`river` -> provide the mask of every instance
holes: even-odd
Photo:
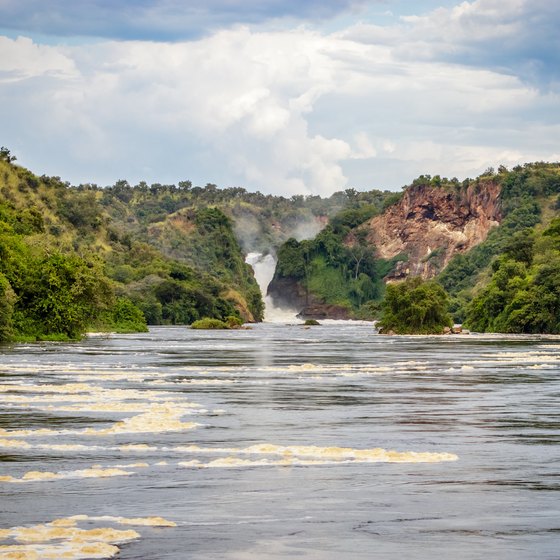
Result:
[[[297,558],[325,560],[356,559],[560,559],[560,338],[546,337],[461,335],[432,337],[389,337],[377,335],[368,323],[331,323],[316,327],[264,323],[239,331],[197,331],[176,327],[153,328],[147,334],[91,336],[82,342],[3,346],[0,351],[0,558],[73,559],[118,557],[123,560],[185,559],[230,560]]]

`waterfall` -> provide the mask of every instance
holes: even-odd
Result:
[[[263,298],[265,306],[264,319],[267,322],[296,322],[297,310],[276,307],[271,297],[267,295],[268,286],[273,278],[276,265],[276,260],[274,256],[270,254],[263,255],[262,253],[252,252],[247,255],[245,262],[251,265],[255,274],[255,278],[260,288]]]

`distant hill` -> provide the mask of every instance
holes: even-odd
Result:
[[[221,189],[211,183],[199,188],[184,180],[175,185],[118,182],[104,189],[92,184],[72,186],[57,177],[38,176],[18,165],[7,148],[0,148],[0,340],[71,339],[80,337],[86,330],[143,330],[147,324],[189,324],[203,317],[226,319],[230,314],[245,321],[262,321],[264,305],[254,274],[244,257],[250,252],[271,253],[279,258],[269,293],[277,304],[298,309],[307,317],[377,318],[387,283],[417,276],[438,281],[448,293],[454,318],[476,330],[518,332],[560,332],[560,298],[560,163],[531,163],[509,170],[503,167],[463,181],[422,175],[399,193],[375,190],[360,193],[351,188],[326,198],[315,196],[276,196],[251,193],[240,187]]]
[[[475,179],[451,180],[439,177],[422,176],[406,187],[398,201],[387,198],[383,211],[375,211],[366,219],[349,227],[338,227],[340,216],[333,217],[329,226],[314,239],[301,243],[290,239],[280,248],[277,270],[269,291],[275,301],[298,308],[308,317],[377,317],[385,283],[417,276],[437,279],[451,296],[451,310],[456,321],[465,321],[477,330],[502,330],[514,332],[558,332],[560,328],[560,284],[556,283],[555,271],[560,261],[555,239],[560,208],[560,163],[531,163],[509,170],[501,166],[497,172],[491,169]],[[501,304],[489,305],[490,289],[497,281],[495,274],[512,275],[512,284],[499,290]],[[521,317],[536,300],[538,292],[548,303],[539,320]],[[501,318],[496,321],[490,316],[480,319],[481,309],[493,309]],[[515,324],[503,318],[515,311]],[[531,256],[523,255],[519,245]],[[537,282],[548,287],[536,288]],[[517,300],[515,309],[508,306]],[[510,266],[512,261],[521,265]]]
[[[186,180],[173,185],[139,183],[133,186],[123,179],[104,189],[93,184],[73,186],[56,177],[38,176],[18,165],[8,148],[0,149],[0,340],[77,339],[87,330],[143,330],[149,324],[189,324],[202,317],[225,319],[231,314],[245,321],[261,321],[263,316],[263,300],[250,266],[244,262],[248,252],[274,253],[291,235],[301,239],[312,237],[324,228],[331,217],[349,205],[357,197],[367,202],[385,198],[389,194],[376,191],[366,194],[349,189],[327,198],[297,195],[290,198],[252,193],[238,187],[222,189],[210,183],[201,188]]]
[[[203,316],[219,318],[235,315],[246,321],[262,320],[263,305],[260,292],[234,233],[232,221],[217,208],[199,207],[189,209],[183,224],[178,213],[159,211],[157,222],[144,219],[118,189],[104,190],[93,185],[70,186],[56,177],[38,177],[16,164],[9,151],[3,148],[0,159],[0,340],[69,339],[78,338],[88,329],[115,330],[141,330],[147,324],[188,324]]]

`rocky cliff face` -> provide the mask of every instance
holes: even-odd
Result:
[[[412,276],[431,278],[443,269],[455,254],[465,252],[486,239],[491,228],[498,225],[501,219],[499,196],[501,186],[490,180],[484,183],[472,184],[467,188],[458,187],[454,189],[429,185],[416,185],[408,188],[399,202],[386,210],[383,214],[372,219],[362,227],[367,228],[367,241],[375,246],[379,257],[387,259],[402,255],[407,257],[406,261],[400,262],[386,280],[397,280]]]

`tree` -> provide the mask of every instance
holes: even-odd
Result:
[[[70,339],[76,339],[84,334],[89,324],[101,313],[108,309],[113,304],[113,294],[111,286],[98,265],[87,262],[78,256],[55,253],[33,262],[29,269],[29,275],[22,289],[18,303],[25,315],[20,328],[27,335],[31,335],[41,338],[54,335],[63,335]]]
[[[129,298],[122,297],[118,298],[112,310],[112,314],[113,326],[120,332],[146,332],[147,330],[146,320],[142,312]]]
[[[13,332],[12,327],[13,321],[12,322],[13,308],[16,298],[14,291],[12,289],[10,284],[5,276],[0,272],[0,342],[8,341],[12,338]]]
[[[15,156],[12,156],[10,150],[3,146],[1,147],[0,148],[0,160],[3,160],[9,163],[11,163],[17,159]]]
[[[278,263],[276,271],[276,274],[281,277],[292,277],[297,280],[299,280],[305,277],[306,267],[306,263],[303,243],[298,242],[295,238],[289,238],[280,248],[278,252]]]
[[[546,262],[527,269],[525,263],[511,260],[506,256],[502,256],[494,262],[494,273],[490,281],[473,299],[467,308],[466,324],[470,329],[482,332],[541,333],[556,333],[560,331],[560,258],[551,252]]]
[[[351,241],[347,247],[350,256],[355,265],[354,270],[354,280],[357,280],[361,270],[361,266],[368,260],[372,260],[374,256],[374,249],[372,245],[368,244],[367,239],[367,231],[364,229],[357,229],[351,237]]]
[[[433,281],[424,281],[417,276],[400,283],[394,283],[387,286],[386,295],[382,308],[382,314],[379,326],[386,332],[391,330],[398,334],[440,334],[446,326],[451,326],[452,322],[448,310],[448,297],[442,286]]]
[[[528,266],[532,264],[534,253],[534,245],[535,241],[533,231],[529,229],[516,232],[505,244],[503,252],[509,257],[516,261],[524,263]]]

